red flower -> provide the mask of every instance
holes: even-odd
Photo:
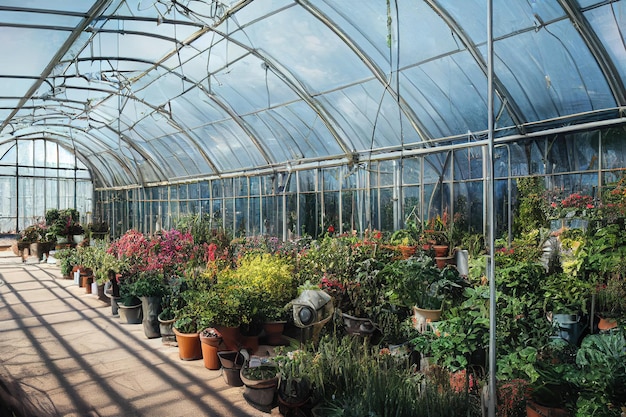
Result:
[[[330,233],[331,234],[335,232],[335,229],[333,225],[330,225],[327,230],[329,234]]]

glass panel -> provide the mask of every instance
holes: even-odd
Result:
[[[482,178],[483,174],[483,147],[474,147],[454,151],[454,156],[455,180],[476,179]],[[502,155],[498,154],[494,151],[495,157],[495,162],[494,166],[497,175],[499,167],[508,166],[506,154],[502,160]]]
[[[379,175],[380,181],[380,186],[390,186],[394,185],[394,176],[396,161],[382,161],[379,163],[380,177]]]
[[[339,192],[331,192],[325,191],[323,195],[324,203],[324,215],[322,223],[322,227],[327,231],[331,226],[336,232],[340,232],[339,225]]]
[[[415,157],[413,158],[407,158],[403,160],[403,184],[420,184],[421,168],[421,158]]]
[[[615,102],[604,77],[575,28],[568,21],[551,24],[549,32],[545,30],[522,33],[514,37],[499,40],[494,48],[498,53],[494,63],[495,71],[527,119],[534,121],[614,106]]]
[[[403,97],[407,101],[430,136],[435,137],[444,137],[461,134],[465,134],[469,131],[478,131],[486,129],[487,122],[486,103],[486,79],[482,71],[468,52],[461,52],[456,54],[427,62],[416,68],[411,68],[404,71],[402,81]]]
[[[596,9],[592,9],[585,13],[585,16],[588,20],[595,33],[602,42],[611,59],[615,63],[626,63],[626,31],[623,30],[626,28],[626,2],[613,2]],[[622,83],[626,84],[626,65],[620,64],[614,65],[622,78]],[[584,2],[579,1],[582,6]]]
[[[325,169],[321,171],[323,176],[323,187],[325,191],[332,190],[339,190],[340,180],[339,181],[340,171],[338,168],[328,168],[330,169]]]
[[[299,194],[299,219],[301,219],[301,228],[300,232],[305,235],[313,236],[317,236],[318,232],[319,218],[318,213],[319,213],[316,194],[310,193]]]
[[[252,143],[247,135],[232,121],[226,121],[222,123],[217,123],[187,132],[192,135],[210,157],[212,162],[216,164],[219,169],[223,171],[235,170],[243,167],[264,166],[267,162],[261,157],[256,146]]]
[[[545,22],[560,18],[565,14],[557,2],[538,1],[522,2],[512,2],[505,0],[496,0],[493,7],[494,38],[499,38],[509,34],[535,27],[535,13]],[[445,0],[439,2],[443,7],[469,36],[476,45],[486,42],[486,18],[487,14],[486,3],[480,0],[471,0],[460,2],[453,0]]]
[[[256,48],[267,52],[270,56],[274,57],[311,92],[320,92],[341,87],[356,80],[371,77],[369,71],[358,57],[350,51],[345,42],[338,37],[329,32],[329,28],[317,19],[311,19],[311,14],[299,7],[290,7],[246,27],[245,31],[234,33],[233,37],[237,40],[248,44],[250,39],[254,39],[254,44]],[[279,31],[267,30],[272,27],[282,29]]]
[[[394,230],[394,207],[393,190],[390,188],[380,188],[380,229],[378,230],[385,231],[390,231]]]
[[[340,124],[348,139],[342,138],[351,147],[358,149],[368,149],[392,146],[396,146],[400,143],[414,143],[420,140],[415,131],[400,110],[396,99],[392,97],[378,81],[373,81],[324,95],[317,98],[322,102],[334,120]]]
[[[33,76],[38,78],[56,53],[66,40],[70,32],[66,31],[50,30],[42,28],[19,28],[2,26],[2,54],[6,57],[11,57],[11,59],[4,59],[0,60],[0,74],[18,74],[22,76]],[[18,95],[24,95],[25,91]],[[8,22],[14,22],[14,20]]]
[[[602,149],[602,169],[618,169],[626,166],[626,136],[624,131],[620,128],[608,129],[601,137]]]

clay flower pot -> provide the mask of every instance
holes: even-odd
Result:
[[[215,328],[208,328],[200,332],[201,349],[205,368],[213,370],[216,370],[220,368],[220,363],[218,355],[218,349],[222,339],[221,335]]]
[[[173,328],[174,334],[176,335],[176,339],[178,346],[180,359],[187,361],[194,360],[198,360],[202,358],[202,351],[199,333],[183,333],[179,332],[176,328]]]

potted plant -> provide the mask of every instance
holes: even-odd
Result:
[[[278,368],[273,362],[263,361],[258,357],[251,358],[245,349],[241,352],[244,357],[244,363],[240,371],[240,376],[244,386],[244,391],[243,395],[247,402],[255,408],[265,412],[270,412],[273,406],[275,395],[278,385]]]
[[[295,287],[293,277],[293,266],[289,259],[279,255],[267,253],[260,254],[250,253],[240,258],[235,269],[232,273],[231,279],[251,288],[253,298],[251,302],[257,301],[251,306],[253,315],[259,318],[263,324],[267,323],[272,327],[285,327],[287,313],[284,306],[295,297]],[[280,335],[272,341],[279,341]],[[254,321],[252,316],[250,322]]]
[[[265,323],[271,322],[270,327],[284,326],[284,319],[286,314],[280,311],[294,296],[295,290],[293,279],[293,266],[288,258],[277,254],[250,252],[242,255],[238,260],[235,268],[230,271],[229,280],[248,290],[247,296],[242,293],[236,295],[243,301],[241,305],[247,312],[247,318],[240,324],[245,344],[253,352],[258,344],[259,336],[264,327]],[[278,334],[270,342],[277,342],[282,338]]]
[[[599,284],[596,288],[597,309],[599,320],[597,327],[601,330],[608,330],[617,327],[619,319],[623,319],[626,315],[626,280],[620,274],[611,274],[604,283]]]
[[[84,247],[79,247],[77,250],[77,254],[79,257],[81,269],[81,286],[85,288],[85,292],[88,294],[92,294],[92,283],[94,283],[94,271],[97,265],[98,248],[90,246],[86,246]]]
[[[447,207],[442,214],[430,219],[424,228],[422,240],[431,243],[436,258],[440,258],[440,262],[437,264],[442,268],[446,264],[445,259],[449,257],[450,253],[456,242],[456,233],[453,223],[449,217],[448,210]]]
[[[143,317],[142,322],[145,334],[147,338],[156,338],[161,336],[160,334],[158,316],[161,311],[161,298],[166,293],[167,289],[162,270],[155,270],[146,270],[138,272],[134,278],[134,285],[135,295],[141,300]]]
[[[389,243],[397,248],[405,259],[406,259],[412,256],[416,253],[417,246],[420,242],[421,231],[417,224],[417,222],[413,220],[407,220],[403,229],[400,229],[393,232],[389,239]]]
[[[75,265],[77,265],[78,259],[76,253],[76,249],[72,248],[68,248],[64,249],[58,250],[55,253],[55,257],[59,262],[60,271],[62,276],[66,279],[70,279],[72,271]]]
[[[47,223],[50,227],[52,232],[56,235],[56,241],[61,244],[66,243],[72,243],[71,239],[74,231],[80,231],[77,226],[79,226],[80,213],[75,209],[68,208],[68,209],[57,210],[53,209],[47,211],[46,215]]]
[[[414,310],[416,328],[423,330],[428,322],[435,322],[440,319],[445,297],[450,297],[454,289],[461,290],[464,283],[455,268],[446,268],[442,270],[434,266],[433,259],[425,255],[405,260],[394,261],[386,265],[383,270],[389,288],[390,302],[396,305],[408,307]]]
[[[264,340],[266,344],[273,346],[281,345],[285,343],[283,336],[284,330],[287,323],[289,312],[287,304],[282,306],[270,303],[267,303],[261,306],[261,315],[263,318],[263,324]]]
[[[537,359],[534,365],[538,377],[530,383],[529,397],[527,401],[527,413],[529,417],[549,416],[562,417],[569,417],[575,406],[576,398],[576,389],[573,383],[577,371],[575,361],[576,348],[562,339],[554,339],[547,345],[542,347],[537,355]]]
[[[315,353],[309,349],[297,349],[282,346],[276,349],[276,355],[273,359],[278,368],[278,373],[279,379],[277,395],[279,406],[279,411],[284,415],[298,415],[296,410],[301,410],[300,415],[307,412],[303,410],[308,410],[315,404],[314,395],[314,387],[312,376],[314,374],[315,362],[314,363]]]
[[[107,282],[110,282],[110,274],[111,270],[114,274],[121,273],[126,267],[124,260],[119,260],[114,256],[108,252],[108,246],[103,242],[98,242],[82,250],[89,254],[86,258],[86,266],[92,269],[95,283],[97,288],[99,298],[103,300],[105,296],[104,287]]]
[[[25,228],[16,244],[17,248],[16,255],[24,256],[24,250],[28,248],[28,255],[36,256],[40,262],[44,257],[48,255],[54,244],[54,240],[51,240],[47,227],[44,223],[38,223]]]
[[[215,320],[215,307],[220,304],[217,295],[214,291],[206,291],[194,288],[184,290],[181,294],[183,301],[181,306],[175,313],[176,318],[173,326],[173,330],[178,344],[179,352],[179,356],[181,360],[196,360],[202,358],[202,348],[200,338],[200,332],[211,325]]]
[[[183,308],[183,299],[181,293],[184,281],[183,278],[176,276],[172,276],[167,281],[166,289],[161,301],[161,312],[158,316],[160,334],[164,343],[169,344],[176,344],[176,338],[173,329],[174,324],[176,320],[176,312]]]
[[[620,417],[622,408],[626,406],[626,338],[623,330],[597,335],[590,335],[584,338],[576,354],[576,363],[578,371],[575,376],[574,383],[578,392],[576,403],[576,416]]]
[[[544,298],[544,309],[547,313],[548,320],[552,322],[555,328],[556,335],[568,341],[573,344],[577,344],[582,333],[586,325],[583,316],[588,313],[588,303],[590,303],[593,290],[593,284],[584,277],[557,272],[546,276],[541,287]]]
[[[89,236],[90,240],[104,240],[107,236],[109,232],[109,226],[107,222],[101,221],[94,221],[87,224],[85,232]]]
[[[131,276],[123,275],[119,282],[120,298],[118,305],[120,318],[121,323],[132,324],[140,324],[142,321],[142,304],[137,294],[136,286],[135,282]]]
[[[220,365],[218,354],[218,349],[222,339],[221,335],[215,328],[209,327],[201,331],[199,335],[200,339],[203,359],[205,368],[213,370],[219,369]]]
[[[385,304],[386,298],[383,273],[381,273],[384,263],[378,259],[372,257],[362,260],[357,264],[354,276],[350,279],[342,283],[346,296],[347,302],[340,306],[341,314],[346,332],[350,334],[365,336],[373,334],[376,329],[376,325],[374,321],[381,306]]]
[[[235,280],[222,276],[212,290],[219,301],[214,307],[213,311],[214,315],[214,325],[222,335],[223,341],[227,348],[232,351],[238,351],[243,341],[240,327],[251,322],[253,313],[254,290],[249,286],[242,285]]]

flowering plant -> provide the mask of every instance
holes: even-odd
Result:
[[[46,239],[47,229],[45,223],[39,223],[29,226],[22,232],[20,240],[22,242],[37,242],[42,241]]]
[[[500,382],[497,385],[497,393],[498,416],[505,417],[511,417],[526,416],[526,396],[528,395],[529,385],[529,381],[522,379],[512,379],[512,380]]]
[[[547,215],[548,218],[556,219],[568,216],[585,215],[589,215],[589,211],[595,209],[594,200],[592,196],[582,194],[578,192],[575,192],[560,200],[557,196],[552,196]]]
[[[582,195],[579,193],[573,193],[561,201],[561,207],[565,208],[569,208],[588,209],[593,208],[593,200],[592,196]]]
[[[425,223],[423,235],[421,240],[426,241],[423,243],[433,242],[438,245],[445,245],[454,246],[456,242],[457,231],[455,229],[454,222],[450,218],[447,207],[445,208],[442,214],[438,215],[434,218],[432,218]]]
[[[192,235],[188,232],[184,233],[176,229],[172,229],[156,235],[151,238],[148,245],[149,251],[149,255],[145,267],[146,270],[161,270],[167,275],[175,274],[179,269],[184,268],[187,262],[193,261],[194,257],[197,256],[194,250],[194,243]]]
[[[149,242],[145,235],[136,230],[130,229],[118,239],[110,244],[108,251],[119,259],[125,259],[128,264],[130,273],[136,272],[145,268],[145,266],[149,257]]]

